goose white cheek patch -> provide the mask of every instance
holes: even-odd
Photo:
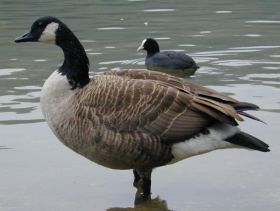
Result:
[[[38,41],[41,42],[52,44],[55,44],[56,38],[56,32],[58,28],[59,24],[54,22],[53,22],[49,24],[48,24],[42,33]]]

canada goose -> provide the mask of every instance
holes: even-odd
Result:
[[[193,59],[189,56],[181,52],[171,51],[166,51],[160,52],[160,49],[158,44],[156,40],[151,38],[148,38],[143,40],[141,44],[138,48],[137,51],[143,50],[147,51],[147,55],[145,59],[145,64],[147,69],[152,70],[164,72],[173,75],[181,77],[188,76],[189,76],[195,73],[195,72],[199,67]]]
[[[241,115],[260,120],[244,112],[246,110],[258,110],[257,106],[253,104],[239,101],[211,89],[186,82],[179,78],[166,74],[154,71],[142,70],[131,70],[109,71],[96,75],[90,80],[89,75],[89,62],[83,47],[77,38],[67,26],[55,17],[42,17],[34,22],[29,32],[16,39],[15,42],[40,42],[54,44],[62,48],[64,55],[64,61],[61,67],[52,73],[43,86],[40,100],[43,113],[49,126],[60,141],[76,152],[101,165],[115,169],[133,169],[134,175],[134,186],[141,190],[143,199],[149,199],[151,191],[151,173],[154,168],[176,162],[186,158],[219,149],[230,148],[246,148],[265,152],[269,151],[267,144],[248,134],[241,131],[237,126],[237,121],[242,121]]]

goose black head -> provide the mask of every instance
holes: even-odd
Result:
[[[78,87],[81,88],[86,85],[89,81],[89,73],[88,75],[89,67],[89,61],[85,51],[78,39],[70,29],[62,22],[56,18],[51,16],[47,16],[38,19],[33,23],[29,32],[15,39],[15,43],[26,42],[40,42],[44,43],[55,44],[60,47],[63,51],[64,55],[64,61],[62,65],[58,70],[62,75],[66,75],[69,83],[71,85],[71,89],[74,89]]]
[[[42,17],[36,20],[32,25],[30,31],[15,39],[15,42],[19,43],[20,42],[40,42],[53,44],[57,44],[57,32],[60,26],[64,25],[64,24],[56,18],[49,16],[45,16],[47,17]]]
[[[156,42],[157,41],[151,38],[146,38],[148,39],[144,39],[141,44],[138,48],[137,51],[144,50],[146,50],[148,54],[149,56],[149,54],[153,54],[158,52],[160,51],[158,43]]]

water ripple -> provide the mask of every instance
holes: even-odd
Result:
[[[193,59],[199,63],[209,62],[214,60],[218,60],[220,58],[214,57],[209,57],[205,56],[201,57],[198,57],[194,54],[188,54],[193,57]],[[201,69],[200,67],[199,72]]]
[[[90,55],[102,55],[104,53],[98,52],[90,52],[86,54]]]
[[[182,49],[165,49],[167,50],[163,50],[160,52],[171,51],[180,52],[184,52],[186,50]]]
[[[156,37],[153,39],[160,40],[170,40],[172,38],[168,37]]]
[[[280,55],[270,55],[270,57],[275,58],[280,58]]]
[[[127,28],[124,27],[101,27],[99,28],[96,29],[102,31],[109,30],[123,30]]]
[[[233,49],[231,50],[212,51],[208,51],[198,52],[193,55],[202,56],[218,56],[231,55],[235,55],[239,53],[243,53],[256,52],[261,51],[258,49]]]
[[[0,76],[10,75],[16,72],[27,70],[24,68],[6,68],[4,69],[0,69]]]
[[[32,61],[36,62],[46,62],[48,60],[46,59],[36,59]]]
[[[20,87],[14,87],[14,89],[19,90],[41,90],[41,87],[37,86],[22,86]]]
[[[81,40],[82,43],[92,43],[97,41],[91,40]]]
[[[280,65],[280,62],[277,62],[265,60],[245,60],[234,59],[230,60],[222,60],[211,62],[214,64],[222,66],[229,66],[233,67],[242,66],[250,66],[254,64],[273,64]]]
[[[14,86],[12,90],[7,90],[5,94],[0,96],[0,124],[20,124],[26,122],[33,122],[42,121],[42,116],[39,110],[39,99],[41,91],[41,87],[33,85],[28,85],[26,86]],[[23,68],[19,70],[24,70]]]
[[[279,78],[280,80],[280,74],[249,74],[245,77],[250,78],[268,78],[272,79]]]
[[[200,66],[199,73],[199,74],[216,75],[221,74],[221,70],[218,69],[213,67],[207,66],[202,66],[201,68]],[[195,77],[197,77],[197,75],[192,76]]]
[[[203,34],[209,34],[213,32],[211,31],[201,31],[198,33]]]
[[[258,23],[273,24],[280,24],[280,21],[276,20],[255,20],[251,21],[246,21],[246,23]]]
[[[270,67],[263,67],[263,69],[272,70],[280,70],[280,67],[272,67],[268,66]]]
[[[241,47],[233,47],[228,49],[234,49],[232,50],[236,49],[238,50],[247,49],[269,49],[280,48],[280,46],[276,46],[278,45],[274,46],[255,46]]]
[[[126,60],[121,60],[109,61],[101,62],[98,64],[102,65],[106,65],[117,64],[122,64],[126,65],[131,64],[139,64],[143,65],[144,63],[144,58],[138,58],[140,59]]]
[[[232,11],[224,10],[220,11],[215,11],[215,13],[220,14],[228,14],[232,13]]]
[[[190,36],[194,37],[204,37],[206,35],[202,34],[197,34],[193,35]]]
[[[251,37],[261,37],[263,35],[257,34],[246,34],[242,36]]]
[[[147,9],[142,11],[146,12],[172,12],[176,10],[174,9]]]
[[[192,44],[180,44],[177,46],[184,47],[193,47],[197,45]]]
[[[106,46],[103,48],[108,49],[115,49],[117,47],[113,46]]]

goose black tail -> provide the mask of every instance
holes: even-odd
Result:
[[[233,136],[225,140],[225,141],[248,148],[255,150],[261,151],[264,152],[268,152],[270,151],[269,146],[264,142],[244,132],[239,132]]]

